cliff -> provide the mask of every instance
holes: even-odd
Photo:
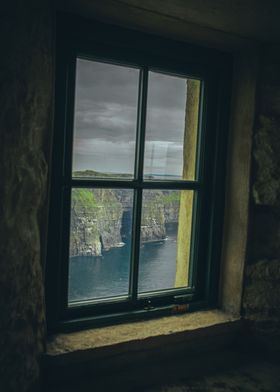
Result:
[[[131,190],[112,189],[73,189],[72,196],[70,241],[70,256],[101,256],[102,252],[122,245],[122,243],[127,241],[130,235],[132,215],[133,193]],[[158,241],[166,238],[166,224],[172,222],[178,222],[179,198],[179,192],[164,190],[144,190],[143,195],[141,235],[142,242]]]
[[[113,190],[107,189],[73,189],[72,196],[71,221],[70,246],[70,256],[85,255],[101,256],[103,250],[108,250],[119,245],[122,240],[120,231],[121,227],[123,208],[121,203],[117,198]]]

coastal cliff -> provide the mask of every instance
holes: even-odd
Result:
[[[129,240],[130,236],[132,218],[133,190],[111,189],[85,189],[80,188],[72,190],[71,217],[70,244],[70,256],[101,256],[103,252],[122,245]],[[143,193],[142,214],[141,231],[141,242],[147,242],[158,241],[166,238],[166,223],[178,222],[179,200],[179,192],[167,190],[145,190]]]

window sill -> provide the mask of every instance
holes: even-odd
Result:
[[[94,362],[94,372],[99,375],[102,370],[107,371],[111,366],[116,372],[120,365],[125,368],[135,362],[157,359],[161,361],[173,359],[185,354],[212,352],[228,348],[243,328],[242,320],[218,310],[208,310],[182,315],[106,327],[70,333],[64,333],[53,335],[47,343],[47,351],[44,357],[44,368],[48,380],[55,380],[66,377],[69,381],[69,374],[76,377],[86,373],[92,374],[92,365]],[[72,366],[75,371],[71,372]]]
[[[181,377],[199,375],[201,371],[213,371],[226,368],[234,363],[239,363],[241,359],[239,355],[232,357],[232,348],[244,331],[244,324],[240,317],[235,317],[218,310],[208,310],[195,312],[187,314],[99,328],[83,331],[57,334],[50,337],[47,346],[42,365],[44,382],[49,392],[66,391],[70,392],[82,389],[81,383],[105,392],[114,390],[131,391],[131,385],[138,385],[144,388],[149,385],[165,382],[173,382]]]

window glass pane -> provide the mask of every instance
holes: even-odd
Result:
[[[138,89],[139,70],[132,68],[98,62],[81,59],[77,59],[74,128],[73,161],[73,177],[104,177],[115,178],[132,177],[134,170],[135,140],[136,136]]]
[[[188,282],[190,251],[192,219],[193,197],[193,191],[185,190],[181,191],[177,190],[144,190],[142,208],[141,233],[140,259],[139,264],[139,282],[138,289],[140,293],[188,286]]]
[[[133,195],[133,190],[121,189],[106,189],[76,188],[72,190],[71,211],[70,246],[68,298],[69,302],[109,297],[123,295],[128,295],[131,239],[131,230]]]
[[[144,169],[144,176],[146,179],[159,180],[191,180],[195,179],[196,150],[197,143],[199,103],[200,95],[200,81],[153,72],[149,72],[148,96],[147,107],[146,134]]]

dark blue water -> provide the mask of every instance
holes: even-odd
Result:
[[[120,248],[116,248],[104,253],[102,257],[87,256],[75,257],[70,258],[69,289],[69,302],[73,301],[108,297],[128,294],[129,280],[129,265],[130,247],[126,245]],[[176,250],[177,228],[177,224],[169,224],[167,228],[167,240],[142,244],[140,251],[139,276],[139,292],[152,291],[173,288],[175,280],[176,260]]]

